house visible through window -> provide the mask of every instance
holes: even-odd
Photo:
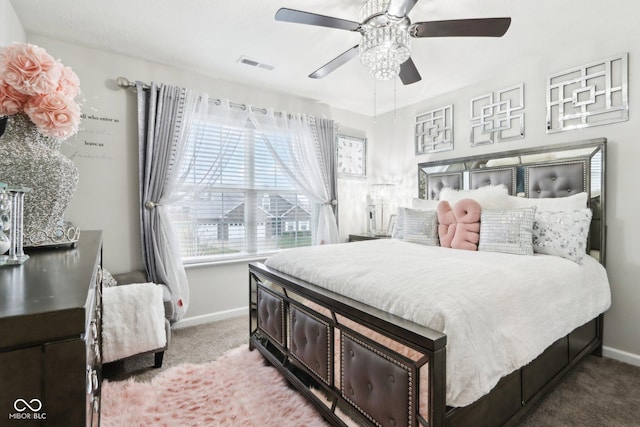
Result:
[[[311,228],[313,205],[308,198],[298,192],[291,181],[274,159],[262,134],[252,128],[239,129],[212,123],[203,123],[192,128],[182,167],[184,181],[180,194],[181,200],[170,207],[170,214],[175,226],[183,259],[187,262],[209,259],[244,257],[265,254],[286,248],[310,245],[312,241]],[[268,135],[269,140],[289,137],[286,135]]]

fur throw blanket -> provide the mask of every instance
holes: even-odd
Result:
[[[125,285],[107,287],[103,288],[103,328],[102,333],[103,355],[103,362],[110,362],[141,353],[166,347],[166,340],[165,321],[162,291],[161,287],[153,283],[138,283]]]

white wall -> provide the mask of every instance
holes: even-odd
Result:
[[[73,68],[80,78],[84,101],[82,110],[85,115],[79,133],[65,142],[60,150],[72,159],[79,170],[80,178],[77,191],[65,217],[85,230],[94,229],[104,230],[104,266],[113,273],[120,273],[142,268],[139,231],[137,170],[138,166],[136,92],[117,87],[115,80],[118,76],[150,82],[154,81],[180,86],[207,93],[211,96],[281,111],[309,113],[336,120],[344,131],[357,136],[371,137],[372,118],[353,113],[337,110],[310,100],[211,78],[192,72],[148,62],[133,58],[74,45],[28,33],[28,41],[46,49],[52,55]],[[191,267],[186,270],[190,284],[191,302],[182,325],[233,315],[248,305],[248,275],[246,261],[226,264]],[[366,180],[339,179],[341,239],[345,241],[348,233],[363,231],[365,226]]]
[[[26,39],[26,34],[9,0],[0,0],[0,47],[14,42],[24,42]]]
[[[595,31],[592,39],[578,40],[574,44],[553,46],[524,63],[510,69],[498,70],[493,78],[462,89],[400,110],[395,121],[391,113],[378,118],[374,133],[379,146],[371,168],[385,180],[394,180],[400,187],[394,205],[408,205],[417,194],[417,162],[465,156],[603,137],[608,138],[607,159],[607,223],[608,227],[607,258],[607,269],[612,291],[612,308],[605,314],[604,332],[605,354],[640,365],[640,335],[637,331],[640,320],[640,288],[637,283],[640,270],[640,253],[637,240],[640,236],[640,223],[637,219],[640,203],[637,197],[638,173],[640,154],[637,131],[640,127],[640,116],[636,111],[640,106],[640,86],[637,81],[637,60],[640,56],[640,31],[629,31],[636,26],[634,14],[620,14],[615,24],[602,31]],[[546,134],[546,76],[554,73],[619,54],[629,51],[629,92],[630,120],[625,122],[551,134]],[[470,100],[477,96],[525,82],[525,139],[471,148],[469,134]],[[413,143],[413,126],[416,115],[449,104],[454,104],[454,130],[455,150],[443,153],[416,156]]]

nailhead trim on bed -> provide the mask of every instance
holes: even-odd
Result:
[[[357,409],[372,422],[376,425],[382,427],[380,423],[371,417],[368,413],[352,400],[347,395],[344,382],[345,374],[344,370],[345,362],[345,356],[344,352],[345,344],[345,339],[348,339],[368,350],[380,357],[392,363],[407,372],[408,378],[408,391],[407,389],[408,415],[409,425],[414,417],[415,405],[414,399],[412,397],[415,379],[414,379],[412,371],[408,365],[403,363],[399,360],[393,358],[354,336],[351,335],[344,331],[341,331],[341,344],[340,348],[341,356],[341,372],[340,376],[341,386],[341,393],[344,399],[346,400]]]

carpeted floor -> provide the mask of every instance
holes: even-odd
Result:
[[[133,376],[138,381],[147,381],[166,369],[185,363],[203,363],[213,361],[229,350],[248,343],[249,331],[249,321],[247,316],[230,319],[184,328],[172,330],[170,347],[165,353],[162,367],[158,369],[153,369],[154,355],[148,355],[111,363],[104,366],[103,376],[110,380],[122,380]]]
[[[166,369],[147,382],[139,382],[132,379],[127,381],[103,382],[102,392],[101,425],[105,427],[138,426],[160,426],[173,427],[192,426],[225,427],[245,426],[250,427],[273,427],[292,426],[327,427],[327,423],[304,397],[292,388],[287,386],[286,380],[273,368],[264,364],[262,356],[256,351],[250,352],[247,345],[243,345],[226,353],[213,362],[194,364],[183,364]],[[266,417],[263,410],[267,406],[276,416]]]
[[[521,423],[520,427],[559,427],[563,426],[624,427],[640,426],[640,368],[609,359],[590,356],[578,366],[576,370]],[[248,342],[249,321],[246,316],[173,331],[170,349],[166,352],[163,367],[159,369],[153,369],[153,356],[146,356],[121,362],[104,365],[104,377],[111,381],[121,380],[130,377],[138,381],[149,381],[155,376],[171,367],[186,363],[200,364],[215,360],[229,350]]]

